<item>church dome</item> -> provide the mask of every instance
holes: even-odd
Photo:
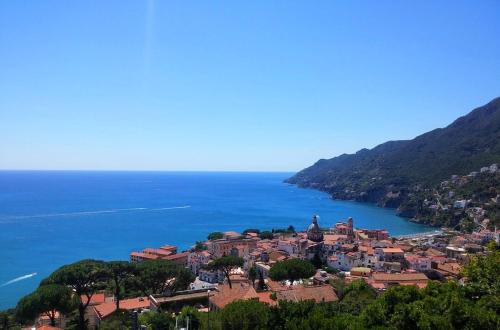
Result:
[[[321,230],[320,229],[317,220],[319,217],[316,215],[314,215],[312,219],[312,223],[309,225],[307,230],[308,232],[311,231],[317,232]]]
[[[312,223],[308,226],[307,231],[307,235],[308,239],[317,242],[319,242],[323,240],[323,233],[320,228],[318,224],[318,220],[319,216],[315,215],[314,215],[312,219]]]

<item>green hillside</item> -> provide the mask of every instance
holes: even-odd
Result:
[[[409,193],[433,186],[455,174],[463,175],[494,163],[500,163],[500,98],[496,98],[487,104],[456,120],[447,127],[436,129],[410,140],[389,141],[370,150],[363,149],[354,154],[345,154],[329,159],[321,159],[313,165],[299,172],[286,181],[300,186],[318,189],[328,192],[335,198],[371,202],[387,207],[397,207],[407,200]]]

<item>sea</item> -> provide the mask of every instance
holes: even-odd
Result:
[[[128,260],[130,252],[168,244],[177,245],[180,250],[188,249],[197,241],[203,240],[213,231],[242,231],[248,228],[267,230],[292,226],[303,231],[310,223],[312,215],[318,214],[320,227],[329,227],[338,221],[353,217],[355,227],[387,229],[391,235],[410,234],[432,230],[431,228],[413,223],[397,216],[393,210],[380,208],[369,204],[332,200],[327,194],[314,190],[298,188],[283,181],[294,173],[208,172],[114,172],[86,171],[0,171],[0,310],[14,307],[20,298],[34,290],[45,277],[62,265],[88,258],[106,260]]]

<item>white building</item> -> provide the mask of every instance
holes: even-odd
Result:
[[[458,200],[454,202],[453,207],[458,209],[459,208],[464,209],[467,205],[467,200]]]
[[[265,279],[269,277],[269,272],[271,268],[271,266],[265,263],[260,262],[256,262],[255,265],[258,273],[262,273],[263,278]]]
[[[410,267],[410,268],[420,272],[423,272],[431,269],[431,259],[428,257],[419,256],[415,255],[409,255],[405,257]]]

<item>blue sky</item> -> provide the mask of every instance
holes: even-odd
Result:
[[[500,95],[500,1],[211,1],[0,1],[0,169],[233,170],[296,171],[318,160],[374,146],[387,140],[412,138],[433,128],[445,126],[456,118]]]

